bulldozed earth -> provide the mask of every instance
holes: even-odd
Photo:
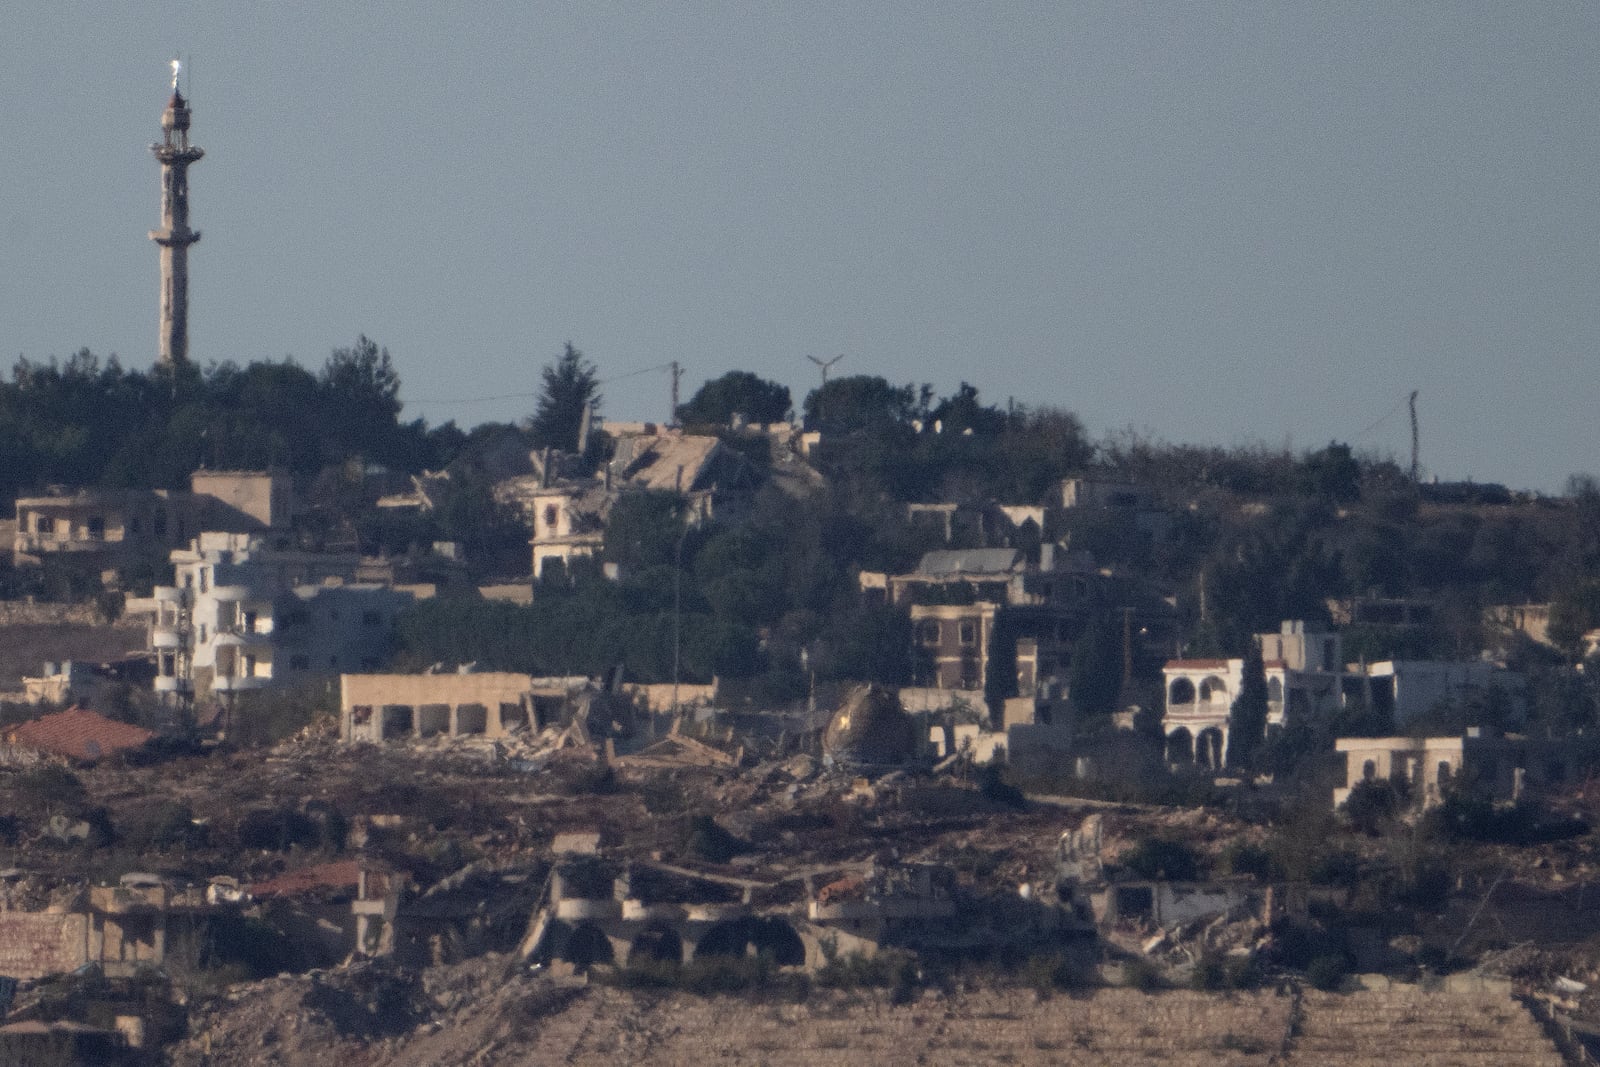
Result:
[[[1587,1017],[1600,1018],[1600,963],[1592,884],[1600,859],[1590,834],[1528,847],[1453,844],[1446,852],[1399,829],[1372,837],[1341,828],[1325,810],[1289,799],[1165,806],[1029,795],[961,766],[847,774],[804,752],[745,753],[737,745],[672,738],[623,757],[586,744],[530,755],[492,744],[344,745],[317,730],[278,747],[176,754],[149,764],[82,767],[42,799],[37,767],[0,771],[0,792],[15,820],[0,859],[0,895],[13,913],[80,908],[85,887],[125,885],[129,874],[202,889],[230,918],[220,925],[199,911],[190,936],[170,935],[160,962],[139,968],[181,1020],[130,1063],[345,1065],[655,1062],[844,1063],[1284,1063],[1555,1064],[1578,1054]],[[957,903],[942,929],[791,967],[752,954],[709,966],[630,953],[576,963],[530,933],[551,906],[552,873],[575,861],[556,847],[575,838],[611,871],[652,872],[723,892],[706,906],[754,900],[772,914],[869,896],[874,870],[947,870]],[[1089,824],[1106,900],[1123,886],[1185,883],[1236,903],[1198,916],[1133,909],[1089,916],[1063,878],[1064,839],[1083,844]],[[387,938],[356,944],[333,927],[361,903],[341,867],[382,871],[397,903],[381,915]],[[102,1022],[127,1006],[85,1015],[63,991],[82,976],[22,983],[11,1020]],[[1197,865],[1187,872],[1151,870],[1145,860],[1177,844]],[[1587,798],[1575,791],[1564,810],[1587,819]],[[61,835],[62,820],[91,827],[87,836]],[[1005,936],[1016,914],[1035,925]]]

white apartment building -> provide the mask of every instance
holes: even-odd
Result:
[[[151,649],[157,661],[156,692],[180,699],[266,688],[356,670],[370,671],[380,667],[388,649],[395,615],[414,599],[412,593],[381,585],[352,582],[360,558],[355,553],[327,554],[269,548],[260,538],[245,534],[203,533],[187,548],[171,552],[176,584],[156,588],[150,598],[128,602],[127,613],[149,615]]]

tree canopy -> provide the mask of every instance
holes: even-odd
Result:
[[[705,382],[690,400],[679,407],[678,418],[685,425],[726,425],[736,413],[752,423],[764,424],[784,421],[793,403],[788,387],[745,371],[736,370]]]
[[[597,368],[568,341],[562,357],[542,370],[542,386],[530,427],[532,442],[535,448],[547,447],[569,452],[577,452],[585,408],[589,407],[591,419],[597,419],[601,402]]]

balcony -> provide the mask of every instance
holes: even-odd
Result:
[[[151,630],[151,644],[153,649],[163,651],[177,650],[185,647],[184,631],[176,627],[156,627]]]
[[[235,692],[259,690],[269,687],[272,683],[272,678],[264,676],[219,676],[213,679],[213,690],[220,692]]]
[[[214,586],[210,594],[215,601],[223,603],[235,603],[242,602],[250,598],[251,592],[248,586],[233,585],[223,586],[223,585]]]
[[[191,687],[188,679],[174,676],[157,676],[153,682],[153,690],[158,693],[186,693],[190,691]]]
[[[252,648],[268,646],[273,642],[271,633],[247,631],[237,625],[218,629],[212,642],[215,647],[245,647]]]

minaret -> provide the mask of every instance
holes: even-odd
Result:
[[[171,98],[162,116],[163,141],[150,147],[163,168],[162,228],[150,231],[149,237],[159,245],[161,274],[159,364],[173,367],[187,360],[187,252],[189,246],[199,241],[201,234],[189,227],[187,167],[204,156],[203,150],[189,144],[190,110],[178,88],[179,61],[172,60],[173,89]]]

